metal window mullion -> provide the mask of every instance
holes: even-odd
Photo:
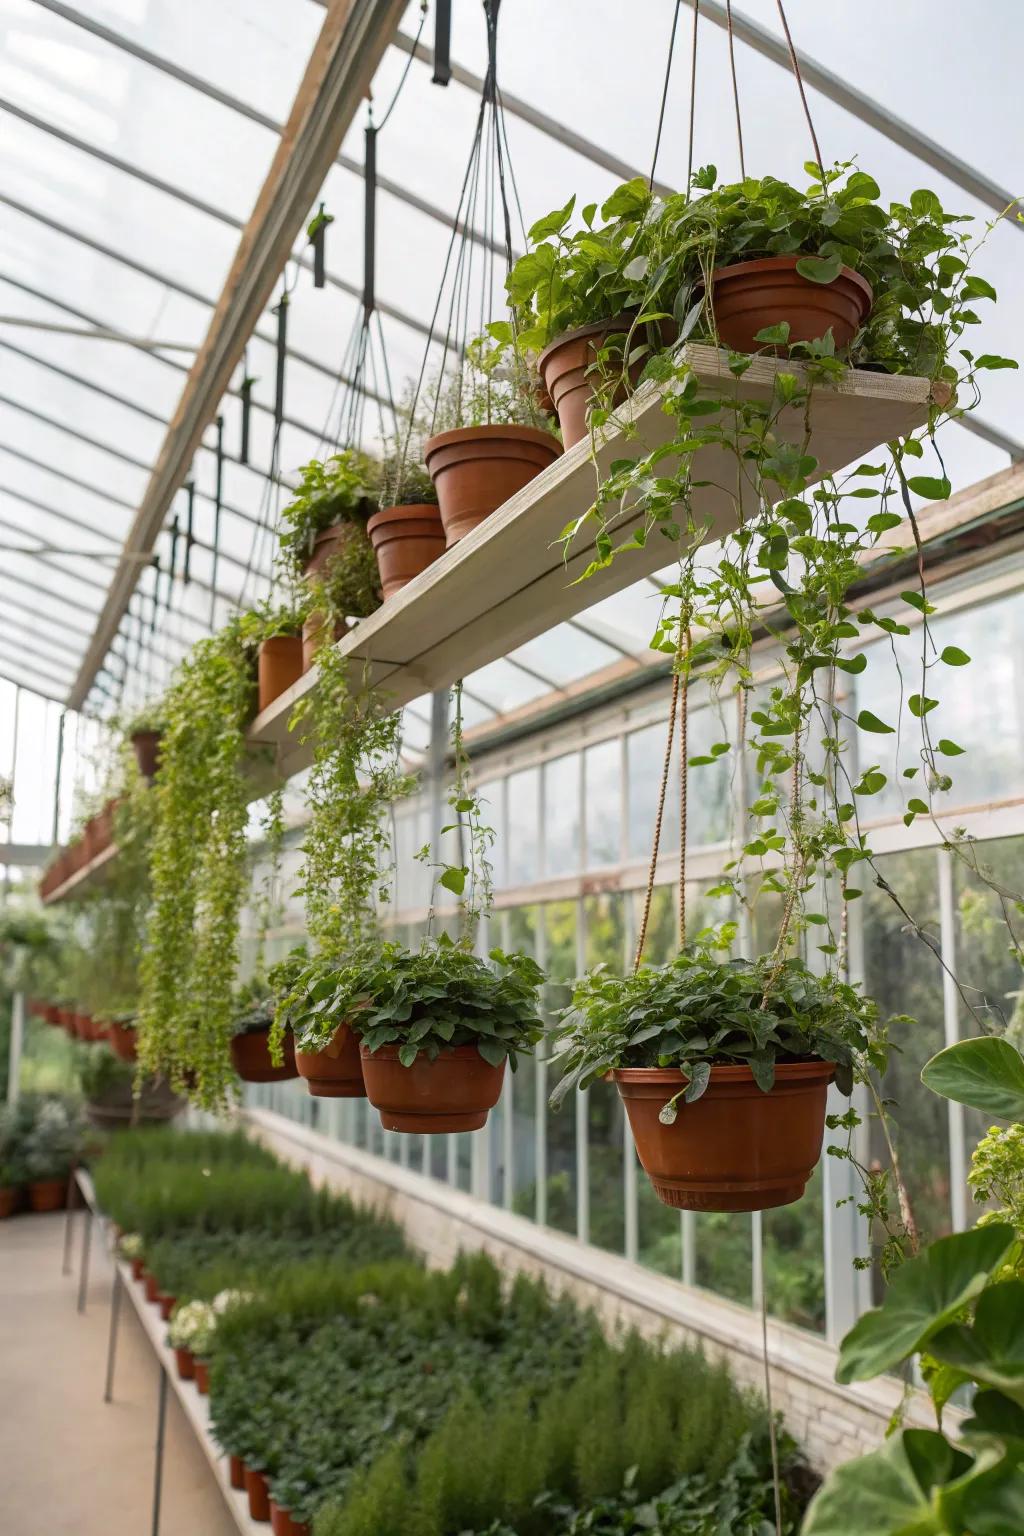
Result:
[[[623,1183],[624,1193],[624,1252],[627,1259],[637,1262],[639,1250],[639,1209],[638,1160],[628,1115],[623,1106],[622,1115]],[[624,974],[628,974],[632,966],[636,939],[636,898],[634,893],[627,892],[623,894],[623,913],[624,947],[623,962]]]
[[[576,1234],[579,1241],[589,1243],[590,1227],[589,1144],[589,1095],[577,1088],[575,1095],[576,1165]],[[582,975],[586,968],[587,950],[587,926],[586,897],[580,896],[577,905],[576,941],[576,970],[578,975]]]
[[[943,967],[943,1021],[945,1046],[954,1045],[960,1038],[958,997],[956,982],[956,910],[953,859],[941,844],[936,851],[940,914],[940,938]],[[953,1230],[957,1232],[963,1231],[968,1227],[966,1135],[964,1106],[948,1099],[947,1106],[949,1144],[948,1155],[950,1186],[950,1208]]]
[[[534,1132],[535,1220],[541,1226],[547,1225],[547,1117],[548,1113],[547,1074],[547,1040],[544,1041],[544,1053],[538,1052],[535,1058]],[[546,974],[547,966],[547,932],[543,906],[538,906],[535,939],[535,957],[539,966]]]
[[[502,1091],[502,1139],[501,1160],[503,1169],[502,1204],[507,1211],[513,1208],[516,1180],[514,1127],[516,1074],[506,1070]],[[500,944],[503,951],[507,953],[511,950],[511,919],[508,911],[503,911],[498,914],[500,930]],[[507,806],[507,796],[503,794],[503,801]]]

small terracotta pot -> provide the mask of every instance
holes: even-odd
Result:
[[[369,519],[367,529],[375,552],[385,601],[394,595],[444,553],[446,546],[446,538],[438,507],[425,504],[410,504],[382,508]]]
[[[58,1022],[70,1036],[76,1034],[75,1023],[76,1016],[73,1010],[62,1008],[58,1010],[59,1017]]]
[[[496,1068],[485,1061],[474,1044],[444,1049],[433,1062],[421,1053],[409,1068],[399,1062],[397,1045],[383,1046],[373,1053],[362,1043],[360,1049],[367,1098],[379,1112],[382,1126],[386,1130],[436,1134],[476,1130],[485,1124],[489,1110],[499,1101],[506,1063]]]
[[[199,1395],[209,1395],[209,1363],[193,1357],[194,1373],[194,1379]]]
[[[270,1518],[269,1490],[266,1477],[262,1473],[245,1466],[245,1485],[248,1498],[250,1518],[258,1522],[268,1522]]]
[[[180,1380],[193,1380],[195,1376],[195,1362],[191,1351],[186,1348],[175,1348],[176,1366]]]
[[[18,1208],[20,1191],[17,1186],[0,1186],[0,1220],[10,1218]]]
[[[234,1455],[229,1455],[228,1462],[229,1481],[232,1488],[239,1491],[245,1491],[245,1464],[242,1458]]]
[[[143,1280],[144,1264],[144,1260],[140,1257],[135,1257],[130,1260],[130,1267],[132,1279],[138,1281]]]
[[[136,1029],[112,1020],[107,1024],[107,1036],[109,1044],[116,1055],[125,1062],[134,1062],[137,1058]]]
[[[310,1528],[309,1524],[295,1520],[287,1510],[282,1509],[272,1497],[269,1502],[271,1527],[274,1536],[309,1536]]]
[[[30,1206],[33,1212],[40,1213],[54,1212],[64,1208],[67,1194],[67,1181],[62,1179],[51,1179],[30,1182],[28,1186]]]
[[[337,1028],[325,1048],[319,1052],[304,1052],[296,1047],[295,1062],[299,1075],[306,1080],[311,1095],[321,1097],[353,1098],[366,1096],[362,1067],[359,1041],[347,1024],[342,1022]]]
[[[47,1023],[51,1025],[60,1026],[62,1022],[61,1015],[61,1010],[55,1005],[48,1004],[44,1006],[43,1015]]]
[[[244,1082],[261,1083],[283,1081],[293,1079],[299,1075],[295,1062],[294,1038],[290,1030],[285,1032],[283,1043],[283,1066],[275,1067],[269,1054],[269,1026],[264,1030],[253,1031],[235,1036],[231,1042],[231,1056],[237,1074]]]
[[[144,1269],[143,1274],[144,1292],[147,1302],[153,1303],[157,1303],[159,1299],[159,1286],[156,1277],[150,1272]]]
[[[323,646],[339,639],[347,632],[347,626],[343,620],[336,620],[332,633],[328,626],[328,621],[322,613],[313,611],[304,622],[302,632],[302,671],[307,672],[315,665],[317,654]]]
[[[829,1062],[777,1063],[774,1086],[767,1094],[758,1087],[748,1066],[714,1066],[706,1093],[693,1104],[677,1103],[677,1117],[673,1125],[663,1125],[658,1118],[663,1107],[686,1082],[680,1069],[617,1069],[612,1074],[626,1109],[640,1160],[660,1201],[677,1209],[724,1212],[763,1210],[792,1203],[800,1197],[821,1154],[827,1091],[835,1070]]]
[[[634,319],[629,315],[620,315],[563,334],[545,348],[538,357],[538,367],[545,391],[557,416],[566,450],[589,435],[588,414],[594,395],[596,377],[593,370],[598,354],[608,337],[614,334],[627,335]],[[629,368],[630,384],[635,387],[650,356],[646,354]],[[628,392],[623,381],[611,395],[612,408],[622,405]],[[663,343],[667,345],[672,340],[673,328],[670,321],[662,324]],[[637,346],[647,339],[645,329],[634,339]]]
[[[261,713],[299,679],[303,672],[303,639],[297,635],[278,635],[262,641],[258,649],[257,671],[258,681],[258,712]]]
[[[74,1032],[80,1040],[88,1042],[92,1040],[91,1028],[92,1024],[91,1016],[87,1013],[75,1011],[74,1020]]]
[[[304,576],[308,578],[322,575],[328,565],[347,543],[366,537],[363,527],[356,521],[346,518],[319,532],[315,537],[311,554],[303,568]]]
[[[172,1312],[177,1299],[176,1297],[167,1293],[158,1292],[157,1298],[162,1321],[169,1321]]]
[[[131,740],[140,774],[149,782],[152,783],[159,768],[161,732],[153,730],[147,730],[133,733]]]
[[[720,342],[733,350],[749,354],[759,350],[785,353],[786,347],[766,347],[755,339],[758,331],[785,321],[790,327],[788,344],[821,339],[831,327],[837,351],[847,347],[870,313],[873,300],[872,286],[859,274],[844,265],[834,282],[821,285],[801,276],[796,267],[801,256],[788,255],[742,262],[716,270],[712,275],[712,308]]]
[[[426,440],[423,459],[435,485],[448,548],[457,542],[561,455],[562,447],[552,434],[535,428],[503,425],[460,428],[444,432]]]

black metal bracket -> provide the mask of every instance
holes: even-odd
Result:
[[[371,123],[365,130],[364,175],[365,197],[364,224],[364,281],[363,300],[364,318],[369,319],[375,308],[375,259],[377,166],[376,149],[377,129]]]
[[[451,75],[450,50],[451,24],[451,0],[435,0],[435,33],[432,83],[447,87],[450,81]]]

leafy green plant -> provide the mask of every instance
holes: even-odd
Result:
[[[533,960],[521,954],[508,955],[497,949],[490,951],[494,969],[443,934],[438,940],[425,940],[419,951],[409,951],[394,943],[385,944],[370,960],[345,971],[329,1008],[325,1009],[324,1042],[339,1019],[345,1018],[371,1052],[385,1045],[398,1044],[401,1064],[409,1066],[422,1054],[432,1061],[446,1048],[475,1044],[486,1061],[496,1066],[507,1060],[515,1070],[519,1053],[530,1048],[542,1035],[536,992],[544,976]]]
[[[83,1153],[85,1142],[83,1128],[77,1113],[65,1100],[54,1096],[46,1096],[29,1103],[21,1113],[20,1123],[16,1122],[15,1135],[19,1161],[27,1182],[66,1180],[74,1164]]]
[[[678,1096],[691,1103],[704,1094],[714,1065],[749,1065],[761,1090],[771,1090],[777,1063],[818,1058],[835,1063],[838,1086],[846,1093],[852,1092],[855,1057],[864,1049],[875,1008],[856,989],[831,977],[815,976],[801,960],[790,957],[777,968],[769,957],[753,961],[716,959],[709,948],[687,949],[665,967],[645,966],[623,979],[600,967],[576,984],[571,1005],[566,1011],[559,1053],[565,1072],[551,1100],[558,1105],[570,1090],[587,1087],[615,1067],[679,1067],[689,1081]]]
[[[512,329],[507,321],[489,325],[487,331],[469,342],[462,357],[431,385],[431,434],[455,429],[495,425],[518,425],[550,430],[553,422],[542,406],[534,363],[525,349],[508,350]]]
[[[372,509],[379,474],[378,467],[365,454],[351,448],[331,456],[325,461],[313,460],[302,467],[300,482],[290,502],[282,509],[279,548],[283,566],[296,582],[301,577],[306,564],[312,555],[316,536],[342,520],[364,521]]]
[[[172,1348],[189,1350],[198,1357],[205,1358],[212,1348],[217,1326],[217,1312],[213,1304],[202,1301],[194,1300],[174,1306],[168,1330],[168,1343]]]

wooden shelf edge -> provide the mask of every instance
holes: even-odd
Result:
[[[43,900],[43,905],[48,906],[66,898],[87,884],[115,858],[118,852],[117,844],[112,842],[97,855],[46,896]]]

